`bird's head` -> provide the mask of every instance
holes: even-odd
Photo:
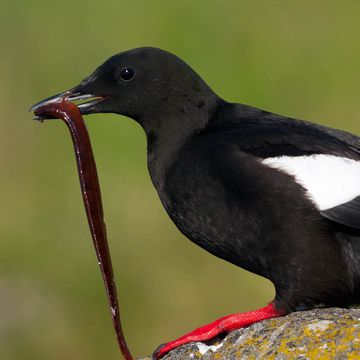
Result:
[[[78,85],[69,90],[41,101],[33,106],[32,111],[48,102],[55,102],[65,97],[70,101],[84,101],[77,105],[82,114],[105,113],[116,113],[130,117],[138,121],[142,126],[147,127],[151,121],[159,121],[159,118],[171,118],[177,115],[194,113],[195,109],[206,109],[211,106],[217,97],[200,77],[184,62],[175,55],[160,49],[147,47],[134,49],[114,55],[108,59]]]

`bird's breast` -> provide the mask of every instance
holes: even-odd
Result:
[[[256,213],[242,206],[243,202],[240,195],[233,196],[224,185],[222,176],[214,166],[211,156],[202,157],[200,153],[192,156],[189,151],[185,156],[180,158],[168,169],[161,181],[155,180],[154,184],[158,191],[159,196],[169,216],[182,233],[192,241],[216,256],[256,273],[266,276],[267,268],[263,245],[259,240],[259,232],[261,220]]]

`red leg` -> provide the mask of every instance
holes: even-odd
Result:
[[[176,340],[170,342],[162,345],[154,352],[153,359],[159,359],[171,350],[184,344],[191,342],[208,340],[215,337],[221,333],[229,332],[233,330],[241,328],[265,319],[286,315],[285,310],[276,309],[274,303],[270,303],[269,305],[257,310],[244,313],[240,313],[234,314],[220,318],[213,322],[204,326],[200,327]]]

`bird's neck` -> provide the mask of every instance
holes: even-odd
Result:
[[[148,168],[152,181],[159,193],[162,189],[167,171],[170,167],[175,159],[178,152],[191,136],[201,130],[201,126],[192,126],[189,123],[186,127],[180,125],[186,123],[187,119],[178,117],[177,119],[168,119],[172,126],[162,121],[163,125],[159,127],[155,130],[146,132],[147,140],[147,150]]]
[[[148,167],[151,178],[158,192],[162,190],[167,171],[175,160],[178,152],[187,142],[193,136],[205,130],[209,122],[209,120],[216,111],[217,104],[219,98],[215,98],[211,101],[207,101],[201,108],[191,108],[191,110],[180,112],[176,115],[165,112],[152,119],[148,119],[147,123],[152,125],[144,127],[147,138],[147,145]]]

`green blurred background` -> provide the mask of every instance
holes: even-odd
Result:
[[[360,1],[274,1],[262,0],[230,1],[188,0],[176,1],[126,0],[102,1],[0,0],[0,110],[1,213],[0,225],[0,359],[119,359],[119,354],[112,329],[100,275],[85,218],[69,134],[61,121],[34,123],[27,110],[34,102],[75,85],[110,55],[130,48],[147,45],[161,47],[179,55],[200,73],[217,93],[228,100],[246,103],[272,111],[360,133],[359,115]],[[274,297],[273,288],[268,282],[211,256],[183,237],[167,217],[150,182],[146,167],[145,138],[139,126],[129,119],[111,115],[94,115],[87,119],[98,165],[110,243],[119,291],[124,329],[134,356],[149,354],[161,343],[227,313],[250,310],[263,305]]]

